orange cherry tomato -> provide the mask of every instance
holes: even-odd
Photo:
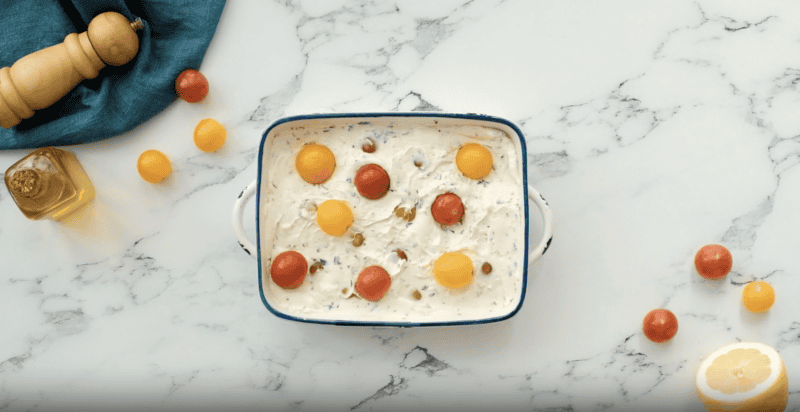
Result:
[[[300,177],[307,182],[311,184],[321,184],[330,179],[336,168],[336,158],[332,151],[326,146],[314,143],[310,143],[303,146],[295,158],[295,167]]]
[[[304,256],[298,252],[294,251],[287,251],[281,253],[274,258],[270,270],[273,281],[279,286],[286,289],[292,289],[301,285],[306,275],[308,269],[308,265]]]
[[[649,312],[645,317],[643,323],[643,330],[646,337],[654,342],[661,343],[669,340],[676,335],[678,328],[678,322],[676,317],[671,311],[664,309],[656,309]]]
[[[145,180],[151,183],[158,183],[168,177],[172,172],[171,163],[164,153],[157,150],[151,149],[142,153],[138,159],[137,164],[137,169],[141,177]]]
[[[460,197],[453,193],[445,193],[437,197],[432,204],[431,209],[432,216],[437,223],[447,226],[457,223],[463,218],[465,209]]]
[[[218,150],[225,143],[226,137],[226,131],[223,125],[211,118],[206,118],[208,119],[201,120],[195,128],[193,137],[196,145],[199,149],[205,152],[212,152]]]
[[[209,92],[209,85],[207,80],[201,72],[193,69],[187,69],[180,73],[175,82],[175,88],[177,93],[180,98],[188,102],[194,103],[203,100]]]
[[[376,164],[370,164],[360,167],[355,176],[354,182],[359,193],[365,198],[373,200],[379,199],[386,195],[390,187],[390,178],[387,172],[380,166]]]
[[[381,267],[376,265],[367,267],[360,272],[355,285],[356,292],[362,297],[367,300],[375,302],[380,300],[389,290],[392,282],[390,276],[386,270]]]
[[[775,292],[773,287],[769,283],[761,281],[756,281],[747,284],[743,290],[743,303],[748,310],[758,313],[765,312],[771,308],[775,301]]]
[[[720,245],[713,244],[704,246],[697,252],[694,261],[698,274],[705,278],[714,280],[719,279],[727,275],[730,271],[732,267],[732,255],[728,249]]]

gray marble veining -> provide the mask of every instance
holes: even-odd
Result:
[[[789,412],[800,410],[800,300],[793,297],[800,288],[800,190],[800,4],[701,1],[647,2],[621,0],[574,3],[512,0],[394,1],[229,1],[201,69],[212,86],[208,98],[197,105],[179,101],[134,131],[107,141],[72,147],[95,185],[98,196],[84,215],[60,223],[26,221],[6,192],[0,190],[0,410],[298,410],[703,411],[694,389],[695,370],[705,355],[728,342],[754,340],[776,347],[784,358],[789,375]],[[476,327],[380,329],[297,324],[276,318],[265,309],[258,296],[256,263],[238,245],[230,224],[231,206],[243,187],[255,178],[258,144],[269,122],[291,114],[358,111],[431,111],[488,113],[519,124],[527,139],[530,183],[547,198],[556,216],[555,240],[544,258],[531,266],[524,308],[509,321]],[[724,244],[734,255],[733,271],[722,281],[707,281],[693,271],[694,252],[709,242]],[[650,343],[640,331],[644,314],[660,306],[672,310],[680,321],[677,337],[665,344]],[[135,170],[139,153],[158,148],[171,159],[174,173],[159,186],[142,181]],[[767,314],[749,314],[740,303],[743,285],[755,279],[770,281],[778,296]],[[222,150],[206,155],[191,141],[195,124],[208,116],[223,123],[229,138]],[[24,151],[0,152],[0,171],[24,156]],[[246,229],[255,238],[254,220]]]

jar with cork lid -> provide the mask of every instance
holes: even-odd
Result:
[[[58,220],[81,208],[95,198],[95,189],[74,154],[66,150],[49,147],[37,149],[10,167],[6,172],[4,177],[5,183],[12,197],[24,215],[30,219],[49,219]]]

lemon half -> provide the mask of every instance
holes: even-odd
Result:
[[[740,342],[725,346],[713,352],[701,363],[696,375],[696,389],[702,403],[711,411],[740,411],[767,412],[784,410],[788,401],[788,382],[785,365],[781,357],[775,349],[767,345],[753,342]]]

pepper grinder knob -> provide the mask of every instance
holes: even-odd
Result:
[[[125,64],[132,60],[138,52],[139,44],[139,40],[134,27],[143,27],[140,19],[133,23],[129,22],[126,17],[118,13],[112,12],[106,12],[95,17],[90,23],[87,31],[89,39],[94,49],[102,61],[113,66],[120,66]]]
[[[105,12],[95,17],[90,23],[86,32],[69,34],[62,43],[35,52],[21,58],[10,67],[0,68],[0,126],[7,129],[17,125],[23,119],[31,118],[35,111],[48,107],[60,99],[85,79],[93,79],[99,74],[99,70],[107,65],[120,66],[132,60],[138,52],[140,42],[135,31],[144,27],[140,19],[132,23],[119,13],[113,12]]]

